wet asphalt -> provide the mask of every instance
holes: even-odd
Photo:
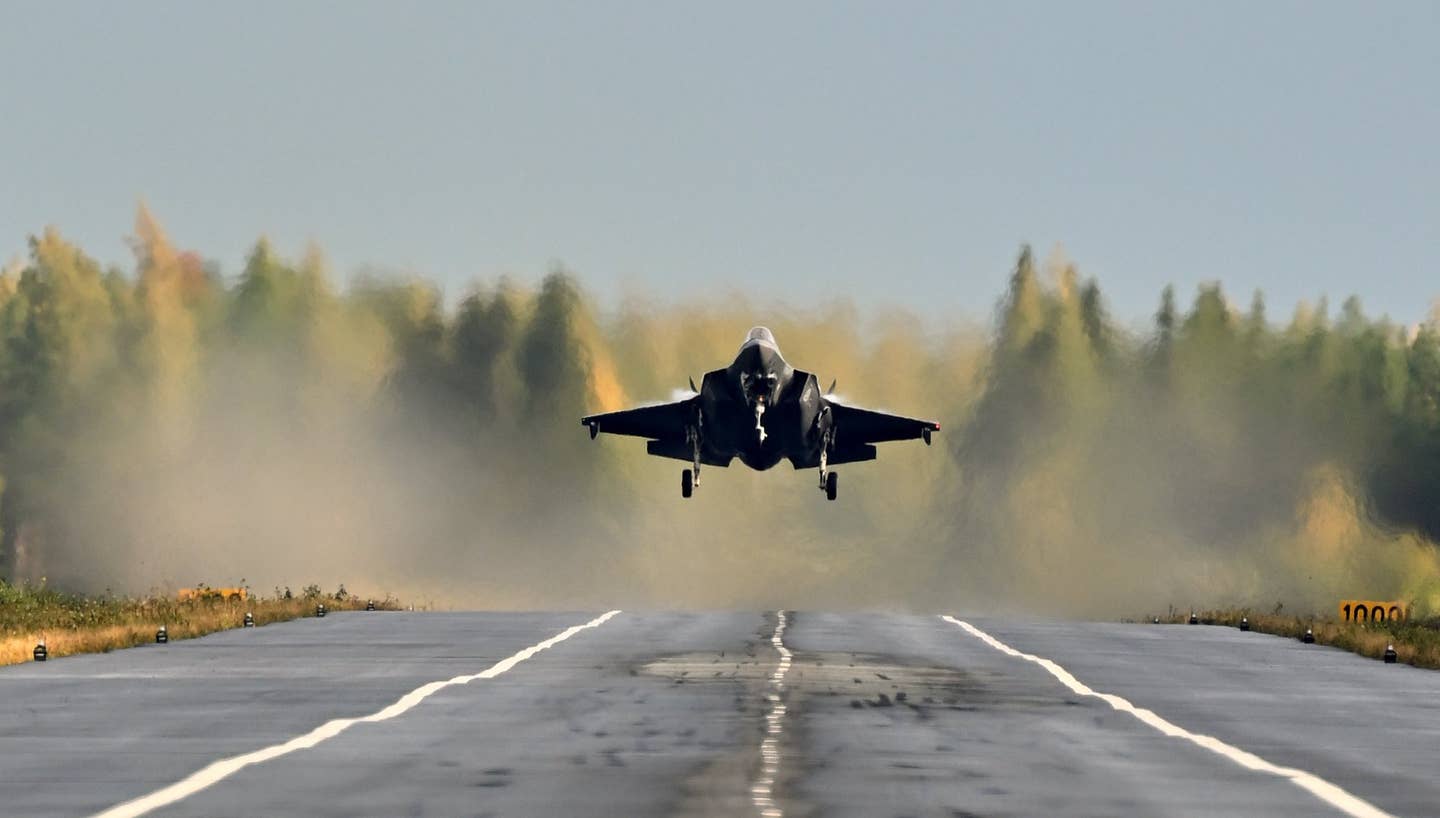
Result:
[[[626,613],[531,657],[496,678],[445,688],[393,720],[354,726],[329,741],[245,769],[152,814],[159,816],[722,816],[759,814],[751,801],[777,654],[770,644],[774,613]],[[795,655],[784,689],[777,800],[785,816],[1302,816],[1343,814],[1286,779],[1254,771],[1152,728],[1092,697],[1077,696],[1039,665],[1003,654],[935,615],[791,613],[784,642]],[[217,634],[206,638],[0,669],[0,815],[82,817],[165,787],[222,758],[285,742],[335,718],[372,714],[426,683],[478,672],[596,613],[438,613],[354,612]],[[1395,815],[1440,815],[1440,673],[1384,664],[1288,639],[1221,628],[989,619],[966,620],[1019,650],[1054,660],[1096,691],[1117,694],[1190,731],[1212,736],[1278,765],[1304,769]]]

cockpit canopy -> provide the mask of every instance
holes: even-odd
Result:
[[[763,326],[755,326],[748,333],[742,347],[757,343],[761,345],[766,346],[774,350],[778,353],[778,346],[771,330]]]

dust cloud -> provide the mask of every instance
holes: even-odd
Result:
[[[1217,287],[1202,290],[1189,314],[1163,305],[1152,332],[1123,331],[1105,315],[1099,288],[1061,260],[1038,266],[1025,250],[991,327],[928,324],[903,311],[836,302],[795,308],[730,297],[669,306],[631,299],[602,314],[572,274],[555,270],[534,288],[505,280],[475,289],[449,310],[435,287],[421,280],[362,277],[337,290],[318,249],[288,261],[262,239],[238,276],[228,279],[194,253],[179,250],[143,208],[135,224],[135,268],[105,270],[52,229],[34,239],[29,263],[0,275],[0,511],[8,576],[81,590],[140,593],[196,584],[248,584],[259,592],[316,583],[448,608],[746,607],[1022,610],[1111,617],[1168,605],[1326,606],[1338,594],[1439,600],[1431,522],[1404,502],[1418,482],[1393,431],[1419,424],[1436,387],[1413,374],[1433,335],[1411,335],[1348,313],[1336,324],[1305,308],[1284,328],[1229,306]],[[635,438],[588,439],[579,415],[659,399],[728,361],[752,324],[770,325],[788,358],[863,405],[938,419],[945,430],[933,446],[887,444],[877,462],[841,468],[841,500],[827,504],[811,471],[706,468],[694,499],[679,497],[680,462],[650,458]]]

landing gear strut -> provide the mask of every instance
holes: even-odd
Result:
[[[693,468],[682,471],[682,497],[688,498],[692,496],[694,488],[699,485],[699,478],[701,466],[700,419],[697,412],[694,425],[687,428],[686,435],[692,447]]]
[[[828,432],[822,441],[819,458],[820,489],[825,492],[828,501],[836,500],[838,485],[838,475],[828,470],[828,453],[831,446],[831,436]]]

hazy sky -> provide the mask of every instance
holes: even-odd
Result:
[[[764,302],[845,296],[899,303],[932,315],[988,316],[1021,241],[1044,253],[1058,244],[1100,283],[1124,320],[1148,317],[1167,281],[1188,299],[1198,282],[1219,278],[1238,301],[1262,287],[1274,314],[1285,315],[1297,299],[1360,293],[1368,308],[1410,322],[1423,316],[1440,288],[1440,3],[1127,3],[362,3],[3,3],[0,45],[0,261],[25,252],[25,236],[53,223],[106,262],[126,262],[135,201],[146,199],[177,241],[238,272],[247,247],[263,232],[294,255],[312,238],[326,249],[341,279],[365,264],[417,272],[442,282],[449,296],[506,272],[531,280],[559,260],[609,303],[638,292],[671,301],[739,289]]]

